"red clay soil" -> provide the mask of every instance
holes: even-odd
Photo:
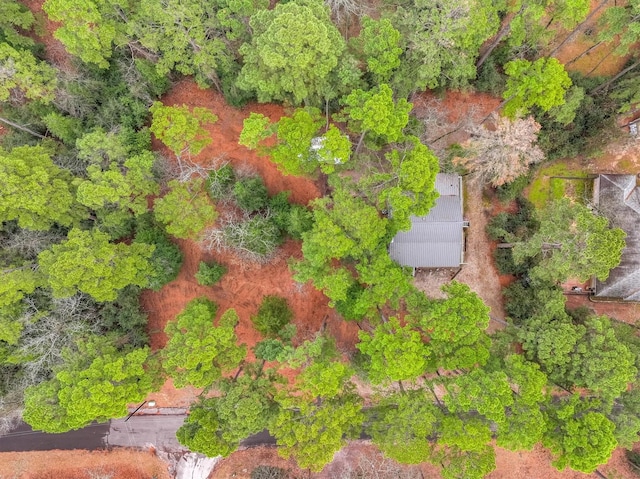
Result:
[[[264,180],[270,194],[274,194],[286,190],[291,191],[291,200],[297,203],[306,204],[311,200],[320,196],[320,192],[316,184],[309,178],[290,176],[285,176],[277,170],[276,164],[237,143],[243,126],[243,121],[252,112],[263,114],[276,122],[286,112],[281,106],[270,104],[250,104],[239,110],[227,105],[222,95],[210,89],[206,90],[201,89],[190,79],[185,79],[174,86],[168,94],[162,98],[162,102],[167,105],[180,105],[185,104],[191,107],[207,107],[220,118],[215,124],[207,128],[211,135],[212,143],[194,158],[195,162],[204,165],[208,165],[216,158],[229,162],[236,168],[248,167],[255,170]]]
[[[316,474],[297,468],[294,461],[281,459],[277,454],[277,449],[269,447],[254,448],[236,452],[217,464],[209,479],[250,479],[251,471],[259,465],[279,467],[290,471],[292,479],[340,479],[341,474],[356,467],[362,458],[375,462],[380,462],[382,457],[375,446],[366,441],[353,441],[335,455],[333,462],[326,466],[324,470]],[[596,476],[593,474],[585,474],[568,469],[560,472],[551,465],[552,459],[551,454],[539,445],[531,451],[509,451],[496,446],[496,469],[488,475],[486,479],[585,479]],[[610,461],[597,469],[610,479],[637,479],[638,475],[634,474],[626,460],[623,449],[619,448],[614,451]],[[442,479],[438,467],[428,463],[418,465],[424,479]],[[380,475],[386,479],[389,475]]]
[[[64,451],[59,450],[49,451],[18,452],[0,453],[0,478],[7,479],[96,479],[100,478],[119,479],[148,479],[152,477],[159,479],[169,479],[168,465],[151,452],[120,448],[110,451],[86,451],[82,450]]]
[[[35,40],[44,44],[46,48],[45,53],[45,58],[51,63],[63,71],[70,72],[74,70],[70,56],[61,42],[53,37],[54,31],[60,27],[61,23],[50,21],[42,9],[42,6],[45,0],[20,0],[36,17],[36,34],[31,36]]]
[[[177,240],[184,255],[184,263],[177,279],[166,285],[159,292],[145,291],[142,296],[142,306],[149,314],[148,328],[152,349],[157,350],[166,344],[165,325],[181,312],[189,301],[204,295],[219,305],[218,317],[229,308],[234,308],[241,319],[236,329],[240,342],[252,347],[263,338],[252,326],[250,318],[257,311],[264,295],[278,295],[286,298],[294,314],[298,332],[294,342],[298,343],[314,337],[324,323],[329,333],[336,338],[339,349],[344,352],[352,351],[357,340],[357,325],[343,321],[328,304],[328,298],[311,286],[297,284],[293,279],[287,263],[292,258],[301,259],[301,243],[289,239],[281,248],[276,257],[267,264],[245,263],[231,253],[206,252],[195,241]],[[213,142],[194,160],[207,166],[213,158],[222,157],[238,168],[248,165],[261,175],[271,195],[284,190],[292,191],[291,200],[304,205],[320,195],[315,183],[307,178],[282,175],[268,158],[260,157],[237,143],[243,120],[252,112],[263,113],[275,121],[284,113],[282,108],[274,105],[250,105],[240,111],[226,105],[222,96],[210,90],[201,90],[190,79],[179,83],[163,100],[164,104],[207,107],[219,117],[219,121],[209,128]],[[219,283],[211,287],[199,286],[194,277],[200,261],[208,261],[212,259],[226,266],[228,271]],[[151,395],[160,407],[187,406],[196,393],[196,389],[176,391],[168,382],[160,392]]]
[[[571,64],[566,66],[567,70],[580,72],[589,76],[611,76],[619,72],[631,55],[619,56],[609,53],[618,46],[615,38],[612,42],[601,44]],[[601,28],[597,22],[608,7],[599,10],[575,37],[564,45],[554,56],[565,65],[597,43],[597,31]],[[570,33],[557,30],[557,42],[561,41]],[[595,9],[600,2],[596,0],[591,0],[591,10]],[[590,35],[584,34],[591,29],[595,32]],[[613,6],[611,1],[608,6]],[[634,51],[633,46],[630,51]]]

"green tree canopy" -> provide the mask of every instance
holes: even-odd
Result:
[[[111,162],[106,170],[95,164],[87,167],[89,179],[77,182],[77,198],[80,203],[95,210],[114,209],[120,212],[130,212],[137,216],[146,213],[148,209],[147,202],[147,196],[159,193],[159,188],[153,176],[152,168],[154,163],[154,156],[150,151],[146,153],[128,158],[121,167],[115,162]]]
[[[71,175],[54,164],[48,151],[40,146],[19,146],[8,152],[0,150],[0,221],[17,220],[21,227],[36,230],[47,230],[55,223],[68,227],[81,212],[74,208],[74,193],[71,183]]]
[[[413,330],[410,325],[401,326],[397,318],[391,317],[388,321],[380,325],[370,334],[360,331],[359,335],[360,341],[356,346],[361,352],[370,358],[370,362],[367,366],[369,380],[376,385],[388,381],[413,380],[425,373],[430,352],[420,333]]]
[[[421,328],[429,338],[428,346],[431,353],[430,369],[442,368],[452,370],[463,368],[469,369],[477,365],[485,364],[489,356],[490,341],[485,331],[489,323],[489,309],[475,292],[471,291],[467,285],[453,281],[441,289],[448,295],[447,299],[430,301],[421,293],[415,293],[407,299],[407,304],[411,323]]]
[[[26,389],[25,400],[24,420],[35,429],[47,432],[63,432],[84,427],[93,421],[104,422],[112,418],[126,416],[128,404],[141,401],[154,387],[153,375],[147,370],[150,353],[149,348],[118,350],[108,337],[95,337],[87,342],[78,342],[78,352],[72,353],[53,379]]]
[[[267,0],[244,0],[240,1],[220,0],[205,3],[197,0],[167,0],[160,2],[151,0],[139,2],[139,6],[128,23],[127,32],[130,37],[137,39],[143,47],[158,56],[155,67],[159,75],[165,76],[171,71],[177,71],[184,75],[192,75],[200,87],[208,87],[214,85],[220,89],[220,74],[227,75],[234,72],[237,52],[239,42],[249,40],[248,17],[259,10],[267,8],[268,4]]]
[[[5,42],[16,48],[21,47],[30,47],[34,45],[34,41],[29,37],[25,36],[23,33],[28,31],[33,27],[35,20],[34,16],[30,10],[24,5],[16,0],[6,0],[0,4],[0,29]]]
[[[271,424],[269,430],[275,437],[278,445],[278,453],[285,458],[294,457],[300,467],[319,471],[333,459],[334,454],[344,446],[346,438],[356,437],[360,432],[364,418],[362,411],[362,399],[354,391],[354,386],[349,380],[353,373],[351,369],[342,363],[322,358],[322,340],[309,349],[304,352],[312,352],[317,345],[319,356],[312,360],[298,377],[294,385],[281,390],[275,397],[280,409]]]
[[[378,209],[391,212],[390,219],[394,230],[408,230],[411,226],[410,215],[421,216],[426,215],[435,203],[438,194],[435,189],[435,179],[439,169],[439,161],[435,154],[415,136],[408,136],[405,143],[384,155],[387,163],[376,163],[370,171],[366,171],[358,182],[357,187],[369,197],[371,202],[376,205]]]
[[[565,387],[575,387],[588,388],[609,403],[621,394],[636,377],[638,371],[635,364],[635,355],[617,337],[607,317],[589,317],[581,323],[574,322],[564,311],[547,317],[533,317],[517,332],[526,354],[529,358],[538,362],[552,381]]]
[[[545,112],[554,107],[559,106],[565,103],[565,92],[572,86],[572,82],[562,64],[555,58],[540,58],[534,62],[526,60],[513,60],[504,65],[504,72],[508,77],[506,87],[503,96],[506,102],[503,108],[504,115],[512,119],[518,116],[526,115],[533,107],[539,107]]]
[[[248,373],[244,371],[242,375],[235,379],[222,379],[217,385],[221,395],[217,397],[202,399],[190,407],[190,413],[185,422],[177,432],[178,441],[192,450],[214,457],[220,455],[227,456],[238,448],[240,441],[267,428],[277,412],[277,405],[274,400],[276,391],[275,384],[279,379],[277,375],[267,370],[266,374],[254,367],[250,367]]]
[[[170,191],[162,197],[154,200],[154,216],[158,222],[164,223],[167,233],[179,238],[194,238],[216,219],[217,215],[216,211],[203,190],[204,179],[197,178],[187,182],[181,182],[174,180],[169,182]]]
[[[453,0],[444,3],[437,0],[413,0],[398,7],[391,17],[394,27],[402,33],[401,47],[404,51],[401,65],[392,82],[395,89],[405,95],[413,91],[440,86],[463,87],[476,76],[475,59],[482,44],[496,33],[500,23],[498,15],[498,4],[489,0],[475,0],[471,1]]]
[[[409,464],[417,464],[428,461],[431,456],[432,450],[430,439],[437,432],[440,413],[432,397],[426,395],[425,391],[415,390],[403,394],[397,393],[390,394],[384,397],[371,412],[371,421],[366,431],[371,435],[373,443],[386,455],[400,463]]]
[[[205,298],[199,298],[189,302],[183,311],[177,316],[176,320],[168,323],[165,329],[169,339],[163,351],[165,356],[163,365],[168,374],[173,378],[176,386],[181,387],[189,384],[199,388],[208,388],[224,374],[237,367],[246,355],[246,346],[237,344],[238,339],[234,331],[239,319],[234,309],[227,310],[221,317],[218,326],[214,326],[214,321],[217,310],[216,304]]]
[[[79,1],[61,0],[46,0],[43,5],[43,9],[52,21],[61,22],[61,26],[54,32],[54,36],[64,44],[68,52],[77,56],[86,63],[92,63],[102,68],[109,68],[108,60],[112,54],[112,45],[117,36],[123,33],[124,23],[116,16],[122,5],[113,0],[83,0]]]
[[[355,90],[344,99],[345,107],[343,113],[348,118],[350,127],[353,131],[364,133],[370,132],[381,137],[387,142],[395,142],[402,138],[404,129],[409,121],[409,114],[413,105],[403,98],[394,102],[393,93],[388,84],[382,84],[369,91]]]
[[[152,116],[150,131],[172,151],[179,157],[186,153],[196,155],[202,151],[212,140],[204,126],[214,124],[219,118],[208,109],[203,107],[195,107],[191,109],[186,105],[178,106],[167,106],[159,102],[154,102],[150,109]]]
[[[97,230],[87,231],[74,228],[68,232],[67,240],[38,254],[38,262],[41,270],[52,290],[55,297],[68,297],[79,291],[85,292],[98,301],[111,301],[117,298],[117,291],[129,285],[147,286],[150,269],[149,259],[155,248],[149,244],[135,243],[128,245],[123,243],[111,244],[108,235]]]
[[[318,0],[302,0],[297,2],[279,3],[273,10],[260,10],[251,17],[250,23],[253,34],[251,42],[243,45],[240,49],[244,64],[238,78],[238,86],[242,89],[255,92],[259,102],[286,101],[296,105],[306,101],[316,102],[329,92],[329,75],[339,67],[339,62],[345,47],[345,42],[329,17],[328,8]]]
[[[48,103],[53,100],[57,83],[55,69],[46,63],[35,58],[29,50],[16,49],[3,41],[0,45],[0,66],[3,72],[0,82],[0,103],[13,99],[19,103],[23,97],[29,100],[39,100],[44,103]]]
[[[284,116],[277,122],[272,124],[263,114],[252,113],[245,120],[239,143],[252,149],[256,149],[262,154],[268,155],[284,174],[297,175],[315,173],[319,167],[323,173],[332,173],[336,165],[345,163],[349,160],[351,153],[351,141],[334,125],[330,125],[323,134],[318,131],[324,124],[320,112],[317,108],[309,107],[302,109],[297,109],[291,117]],[[270,139],[275,133],[277,142],[272,146],[265,146],[265,140]]]
[[[356,46],[360,51],[366,62],[368,71],[373,75],[373,84],[388,83],[393,73],[401,65],[400,56],[403,51],[400,47],[401,35],[399,31],[395,29],[389,19],[385,19],[375,20],[366,16],[362,18],[362,28],[360,35],[356,41]]]
[[[513,258],[516,263],[522,263],[525,259],[543,254],[542,262],[531,270],[531,277],[548,281],[564,281],[570,276],[585,280],[593,275],[602,280],[606,280],[610,270],[619,264],[626,234],[620,228],[610,228],[606,217],[598,216],[581,204],[571,202],[567,199],[554,201],[538,212],[541,227],[528,240],[516,243],[513,248]]]
[[[546,408],[545,415],[547,430],[544,437],[543,444],[554,454],[555,458],[553,465],[561,470],[567,467],[586,473],[592,473],[599,465],[604,464],[608,461],[617,444],[614,434],[615,425],[601,413],[585,410],[586,403],[580,399],[577,394],[568,399],[562,400],[560,404]]]

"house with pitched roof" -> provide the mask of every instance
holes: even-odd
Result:
[[[416,268],[458,267],[464,263],[465,236],[464,229],[469,225],[463,218],[463,198],[462,177],[458,175],[438,173],[436,177],[435,187],[440,195],[427,215],[421,217],[411,216],[411,230],[398,232],[389,245],[389,253],[391,258],[401,265]]]
[[[593,278],[592,283],[594,300],[640,301],[640,190],[638,186],[638,177],[634,175],[605,174],[597,177],[594,181],[594,204],[601,214],[609,219],[611,226],[621,228],[627,235],[625,239],[626,246],[623,250],[620,265],[611,270],[608,279],[603,281]]]

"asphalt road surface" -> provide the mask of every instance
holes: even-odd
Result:
[[[184,421],[186,415],[142,415],[132,417],[126,422],[122,419],[112,420],[108,423],[91,425],[79,430],[58,434],[51,434],[34,431],[24,423],[6,435],[0,437],[0,452],[64,449],[68,450],[77,449],[93,450],[111,447],[148,447],[152,445],[157,449],[172,452],[186,451],[187,449],[178,443],[175,434]],[[275,440],[266,430],[244,440],[241,444],[246,447],[275,444]]]
[[[101,424],[92,424],[82,429],[61,434],[48,434],[37,431],[33,431],[30,426],[23,423],[20,426],[4,436],[0,436],[0,452],[28,451],[39,451],[57,449],[69,450],[74,449],[86,449],[91,450],[106,448],[106,440],[109,430],[109,423]]]

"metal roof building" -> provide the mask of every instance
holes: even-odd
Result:
[[[412,226],[410,230],[398,232],[389,246],[389,253],[392,259],[401,265],[416,268],[459,267],[464,262],[464,228],[468,225],[463,219],[462,179],[459,175],[438,173],[436,177],[435,187],[440,195],[434,206],[426,216],[419,217],[411,216]]]
[[[609,276],[606,281],[594,280],[592,285],[595,289],[594,296],[600,299],[615,299],[627,301],[640,301],[640,190],[637,186],[637,175],[618,175],[612,174],[610,175],[599,175],[594,181],[594,203],[603,215],[608,218],[612,227],[620,227],[627,235],[625,239],[626,246],[623,250],[620,264],[611,270]]]

